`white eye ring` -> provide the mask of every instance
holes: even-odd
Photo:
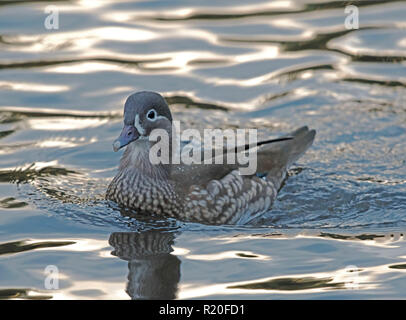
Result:
[[[157,111],[156,113],[155,109],[151,109],[147,112],[146,117],[147,119],[151,121],[156,121],[157,119]]]

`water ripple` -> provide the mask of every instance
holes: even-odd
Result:
[[[221,0],[204,3],[177,1],[33,1],[0,1],[0,205],[2,262],[0,299],[103,298],[203,298],[299,297],[316,298],[403,297],[404,288],[400,284],[404,277],[404,229],[406,225],[406,133],[405,2],[397,0],[332,1],[328,0],[229,2]],[[163,93],[183,128],[258,128],[260,136],[279,135],[305,125],[317,129],[317,138],[311,149],[291,169],[272,210],[248,226],[208,226],[143,215],[121,209],[103,198],[106,187],[116,171],[120,155],[112,152],[111,144],[122,128],[122,107],[127,96],[137,90],[154,90]],[[41,291],[43,267],[55,258],[63,267],[63,290],[50,293]],[[346,29],[344,8],[348,3],[360,8],[360,29]],[[59,8],[59,30],[44,29],[45,7],[51,3]],[[353,274],[358,274],[358,289],[353,286]],[[129,267],[118,281],[123,264]],[[346,265],[358,265],[349,273]]]

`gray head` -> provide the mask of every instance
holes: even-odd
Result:
[[[148,91],[142,91],[133,94],[128,97],[125,103],[124,110],[124,127],[118,139],[116,139],[113,145],[114,151],[116,151],[132,142],[140,139],[141,138],[148,138],[153,129],[164,129],[170,131],[172,124],[172,116],[168,106],[164,98],[159,93]]]

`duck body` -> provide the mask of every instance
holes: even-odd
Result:
[[[148,213],[161,216],[172,217],[180,220],[211,224],[242,224],[270,210],[285,177],[288,167],[301,156],[313,142],[316,132],[304,126],[281,139],[264,141],[257,150],[257,170],[254,174],[242,175],[237,164],[186,164],[182,163],[172,164],[153,164],[149,158],[149,153],[155,142],[149,140],[148,138],[153,129],[162,128],[171,133],[172,116],[163,97],[153,92],[143,91],[131,95],[126,102],[124,112],[124,125],[123,132],[113,145],[115,150],[127,146],[121,160],[117,175],[112,180],[107,190],[106,198],[125,208],[133,209],[137,212]]]

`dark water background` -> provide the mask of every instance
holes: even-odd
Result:
[[[277,1],[84,1],[0,1],[0,298],[47,299],[209,298],[252,299],[294,298],[303,299],[406,298],[406,245],[404,239],[406,218],[406,1],[323,1],[311,0]],[[111,144],[120,131],[123,102],[130,93],[143,89],[159,91],[166,97],[176,118],[186,127],[253,128],[275,136],[306,124],[318,131],[314,145],[293,168],[272,210],[248,226],[209,226],[173,221],[129,218],[102,199],[107,185],[116,172],[119,154],[113,153]],[[346,30],[344,8],[349,3],[359,7],[359,30]],[[46,30],[44,8],[54,4],[59,10],[59,30]],[[44,268],[54,264],[59,270],[59,290],[46,290]]]

